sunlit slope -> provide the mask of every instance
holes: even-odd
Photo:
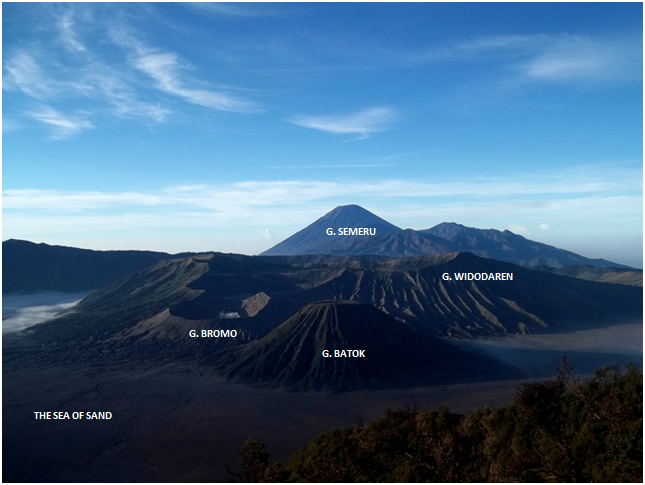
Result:
[[[183,259],[163,261],[151,267],[128,276],[102,290],[96,292],[83,299],[73,310],[43,324],[38,325],[31,330],[36,336],[49,337],[61,340],[66,339],[91,338],[97,340],[112,337],[125,328],[164,309],[181,301],[197,297],[201,292],[189,288],[189,284],[208,271],[209,265],[203,258],[186,258]]]
[[[44,323],[27,330],[38,338],[65,345],[73,342],[79,353],[96,355],[115,354],[120,352],[150,355],[156,353],[162,358],[173,356],[197,356],[215,351],[222,346],[234,345],[263,336],[290,315],[290,309],[278,306],[261,289],[270,287],[273,291],[294,289],[293,277],[283,274],[290,266],[271,264],[247,256],[216,253],[175,260],[165,261],[129,276],[108,287],[85,298],[72,310]],[[204,340],[190,337],[188,332],[214,329],[235,330],[236,338]]]
[[[322,301],[307,305],[266,336],[247,345],[228,350],[214,356],[212,363],[226,379],[233,382],[285,387],[306,390],[346,390],[397,386],[424,383],[452,382],[479,378],[492,375],[500,376],[509,371],[496,362],[460,350],[450,344],[435,338],[420,335],[373,306],[352,301]],[[339,351],[354,351],[345,356]],[[329,357],[322,354],[326,349],[329,353]]]
[[[569,323],[594,323],[609,320],[642,316],[642,291],[637,288],[588,282],[527,269],[511,264],[477,257],[469,253],[455,253],[431,257],[409,258],[382,263],[377,268],[368,270],[344,270],[324,282],[322,276],[312,283],[309,291],[319,299],[323,297],[356,300],[372,304],[392,316],[409,323],[421,331],[426,330],[436,335],[469,337],[523,333],[557,330],[566,330]],[[455,273],[512,273],[513,281],[455,281]],[[444,280],[444,273],[453,280]]]
[[[163,262],[128,277],[86,298],[71,313],[34,327],[33,333],[52,339],[83,339],[119,341],[186,340],[189,329],[236,329],[241,337],[235,343],[261,338],[309,303],[325,300],[349,300],[370,304],[417,331],[431,336],[474,337],[569,330],[575,327],[642,318],[642,289],[637,287],[592,282],[523,268],[516,265],[478,257],[468,253],[451,253],[434,256],[416,257],[387,261],[341,259],[335,262],[327,258],[323,262],[299,264],[276,264],[257,257],[217,254]],[[457,281],[455,275],[462,274],[512,274],[512,280],[496,281]]]

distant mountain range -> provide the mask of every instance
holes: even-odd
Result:
[[[102,288],[130,274],[164,260],[180,257],[185,257],[196,253],[185,253],[174,255],[161,252],[143,251],[99,251],[61,246],[54,246],[42,243],[38,244],[27,241],[10,239],[2,242],[2,292],[50,290],[61,291],[75,291]]]
[[[334,390],[404,386],[424,382],[453,382],[481,378],[489,371],[498,376],[509,375],[498,363],[486,362],[436,339],[440,337],[473,338],[570,330],[642,319],[643,296],[641,287],[586,281],[459,252],[432,256],[412,257],[394,260],[371,256],[248,256],[216,253],[166,260],[132,274],[83,299],[72,310],[24,331],[29,341],[44,344],[28,348],[34,362],[45,365],[57,362],[91,362],[133,359],[158,362],[197,360],[224,380],[299,389]],[[371,360],[321,359],[322,346],[370,351]],[[189,331],[227,331],[226,337],[194,337]],[[495,276],[493,280],[458,279],[468,272]],[[502,279],[494,275],[513,275]]]
[[[215,254],[165,261],[133,274],[82,300],[72,312],[32,328],[35,334],[58,340],[92,340],[95,346],[98,341],[141,344],[178,339],[184,346],[187,329],[235,329],[241,337],[226,343],[234,344],[262,337],[308,304],[324,300],[351,300],[372,305],[414,330],[427,335],[465,338],[560,330],[568,329],[572,323],[584,324],[642,316],[642,288],[593,282],[523,268],[516,265],[478,257],[469,253],[451,253],[446,255],[418,257],[384,261],[360,260],[307,264],[280,264],[264,261],[261,257]],[[454,273],[513,273],[513,281],[454,281]],[[444,272],[450,276],[451,282],[444,279]]]
[[[60,316],[23,331],[29,344],[7,358],[29,359],[37,364],[137,360],[160,362],[196,361],[225,381],[305,390],[345,390],[468,381],[516,375],[502,364],[456,347],[440,338],[472,338],[564,331],[643,319],[642,270],[602,267],[613,264],[603,260],[593,260],[523,238],[508,231],[479,230],[447,222],[423,231],[403,230],[354,205],[338,208],[260,256],[213,253],[181,255],[140,251],[92,251],[11,240],[3,242],[3,291],[44,289],[71,290],[103,287]],[[364,350],[366,358],[322,357],[322,350]],[[376,235],[327,235],[343,228],[369,228]],[[196,337],[203,331],[224,331],[226,336]]]
[[[642,271],[601,259],[589,259],[571,252],[526,239],[509,231],[485,230],[471,228],[453,223],[443,223],[426,230],[401,229],[356,205],[338,207],[313,223],[262,254],[262,260],[283,264],[324,262],[357,261],[383,261],[415,256],[439,255],[454,252],[469,252],[479,256],[547,271],[559,268],[561,274],[586,279],[642,286]],[[2,274],[3,292],[52,290],[57,291],[77,291],[103,288],[133,273],[162,261],[190,256],[197,253],[170,254],[150,251],[97,251],[10,239],[2,242],[3,269]],[[327,235],[328,228],[336,232],[341,228],[369,228],[376,235]],[[599,271],[585,270],[584,268],[612,268]],[[579,269],[564,269],[576,265]]]
[[[411,229],[402,230],[359,206],[350,205],[338,207],[305,228],[261,254],[266,256],[287,255],[375,255],[396,258],[441,254],[465,251],[487,258],[513,263],[526,267],[546,266],[556,268],[571,265],[586,265],[594,267],[629,267],[601,259],[590,259],[568,251],[530,240],[506,230],[482,229],[471,228],[455,223],[442,223],[429,229],[416,231]],[[339,235],[340,228],[372,228],[375,235]],[[335,234],[327,234],[330,227]]]

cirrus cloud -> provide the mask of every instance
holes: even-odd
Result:
[[[53,130],[50,138],[56,140],[67,138],[94,127],[91,122],[79,116],[69,115],[63,114],[48,106],[44,106],[34,111],[24,113],[28,116],[40,122],[50,126]]]
[[[598,82],[621,79],[638,79],[642,74],[642,52],[634,48],[635,44],[632,39],[621,39],[607,40],[577,36],[559,36],[551,38],[539,53],[523,64],[522,69],[527,78],[536,81],[570,81],[574,80]]]
[[[189,88],[181,78],[179,72],[181,66],[175,54],[159,52],[146,52],[135,59],[134,66],[155,80],[157,89],[169,94],[179,97],[190,103],[216,110],[245,113],[258,111],[257,105],[244,99],[226,93],[208,89]]]
[[[3,209],[64,210],[77,210],[114,207],[191,206],[225,211],[230,207],[256,208],[261,206],[296,205],[304,202],[345,199],[349,193],[354,198],[375,197],[379,198],[390,197],[398,199],[464,197],[469,199],[514,198],[519,205],[548,206],[551,198],[570,199],[584,194],[595,195],[642,195],[642,170],[624,170],[612,165],[588,165],[569,169],[556,176],[550,173],[526,175],[522,178],[500,177],[478,178],[462,181],[422,181],[410,180],[352,181],[282,180],[264,181],[250,180],[221,185],[211,184],[171,186],[155,192],[112,192],[84,191],[70,192],[51,190],[23,189],[3,189]]]
[[[372,134],[386,130],[392,122],[396,119],[396,112],[390,108],[384,107],[375,107],[347,115],[295,116],[287,120],[291,123],[299,126],[318,130],[336,134],[350,134],[359,135],[360,139],[368,138]]]

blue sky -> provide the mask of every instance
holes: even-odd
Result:
[[[481,228],[509,229],[528,238],[584,254],[642,267],[643,68],[642,3],[500,4],[81,4],[3,3],[3,239],[13,238],[96,249],[147,249],[173,252],[217,250],[257,255],[339,205],[356,203],[399,226],[423,229],[447,220]]]

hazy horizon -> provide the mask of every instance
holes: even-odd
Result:
[[[176,254],[190,252],[217,252],[243,254],[252,256],[257,255],[267,249],[254,253],[238,251],[226,251],[214,248],[202,247],[198,249],[187,247],[183,247],[183,249],[173,250],[166,249],[168,246],[167,241],[162,241],[158,248],[142,247],[133,247],[129,246],[127,241],[122,241],[123,245],[119,247],[109,247],[98,245],[101,247],[83,247],[67,244],[57,244],[46,241],[28,241],[38,244],[43,243],[52,246],[59,246],[72,247],[81,249],[100,250],[106,251],[115,250],[155,251]],[[626,261],[622,254],[617,253],[619,258],[623,257],[623,261],[601,257],[589,256],[583,253],[577,253],[582,256],[596,259],[601,258],[614,262],[630,266],[638,269],[642,269],[642,260],[636,260],[632,263]],[[429,229],[429,227],[411,228],[403,227],[400,229],[412,229],[416,230]],[[272,237],[273,244],[270,247],[283,241],[285,239],[277,240]],[[495,228],[488,228],[480,227],[476,229],[497,229]],[[294,233],[305,227],[305,226],[295,230]],[[543,241],[540,241],[545,244],[549,244]],[[558,248],[569,250],[568,248]],[[443,221],[446,222],[455,222],[453,221]]]
[[[4,3],[3,10],[3,238],[92,249],[134,249],[170,252],[216,251],[258,255],[340,205],[357,204],[401,228],[425,229],[447,221],[484,229],[509,230],[524,237],[590,257],[643,268],[642,130],[642,4],[438,4],[202,4],[46,4]]]

